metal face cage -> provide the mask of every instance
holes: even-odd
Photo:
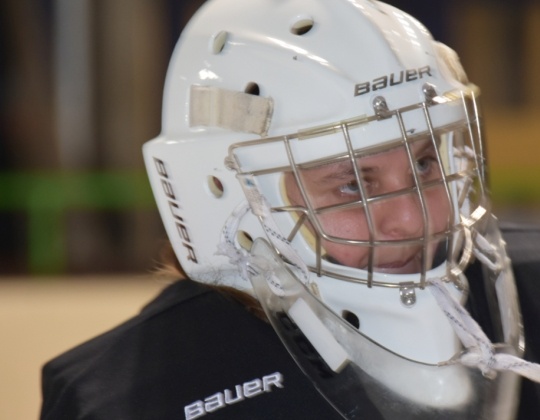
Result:
[[[228,164],[236,171],[241,181],[253,183],[265,199],[282,234],[297,250],[312,272],[320,276],[327,276],[374,286],[401,287],[404,280],[394,281],[392,274],[411,274],[410,287],[424,288],[431,269],[443,266],[448,280],[458,283],[461,274],[471,260],[475,231],[480,230],[490,211],[485,185],[484,154],[475,86],[437,96],[431,85],[424,85],[425,101],[392,110],[388,109],[384,97],[376,97],[372,102],[374,114],[301,130],[292,134],[232,144],[229,150]],[[404,235],[385,235],[380,226],[380,213],[398,210],[400,200],[407,200],[415,209],[415,217],[421,228]],[[394,185],[384,177],[383,170],[395,171],[397,167],[404,168],[393,177]],[[329,192],[320,183],[339,185],[341,195]],[[340,260],[345,254],[362,255],[353,263]],[[367,177],[378,171],[376,180],[372,183]],[[385,258],[399,258],[399,263],[385,262]]]

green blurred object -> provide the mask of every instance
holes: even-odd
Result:
[[[521,166],[521,167],[502,168],[498,167],[492,169],[489,176],[491,189],[492,199],[495,204],[519,207],[536,206],[540,205],[540,167]]]
[[[29,272],[36,275],[49,274],[59,274],[65,272],[67,265],[65,213],[71,210],[115,210],[154,209],[155,204],[146,174],[140,170],[130,172],[44,172],[22,173],[0,173],[0,211],[9,211],[24,212],[28,218],[28,262]],[[506,169],[497,168],[490,173],[491,190],[494,203],[516,206],[530,206],[540,204],[540,168],[523,167]]]
[[[9,173],[0,174],[0,211],[24,211],[28,217],[28,266],[31,274],[58,274],[64,272],[67,266],[66,245],[65,212],[69,210],[126,210],[155,208],[155,204],[146,174],[140,170],[131,172],[101,172],[97,173],[79,172],[55,172]]]

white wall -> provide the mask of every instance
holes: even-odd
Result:
[[[138,312],[141,307],[167,285],[167,280],[138,275],[128,277],[57,278],[20,278],[0,279],[0,419],[37,419],[41,403],[40,386],[40,370],[44,362],[67,349],[111,328]]]

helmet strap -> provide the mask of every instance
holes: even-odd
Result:
[[[441,279],[429,279],[428,287],[441,309],[447,317],[450,323],[467,350],[456,359],[447,363],[454,363],[458,362],[466,366],[479,368],[486,377],[493,378],[497,375],[497,371],[511,371],[536,382],[540,382],[540,364],[530,363],[514,355],[506,353],[496,353],[495,347],[478,324],[461,304],[451,294]],[[503,276],[506,271],[502,270],[499,276]]]

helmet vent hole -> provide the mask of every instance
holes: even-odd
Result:
[[[350,324],[357,329],[359,329],[360,325],[360,323],[359,319],[357,315],[347,310],[343,310],[342,315],[343,319],[345,320]]]
[[[223,184],[220,179],[214,176],[210,176],[207,178],[208,186],[210,191],[216,198],[220,198],[222,197],[224,193],[224,189]]]
[[[314,21],[311,17],[303,16],[298,18],[297,19],[292,25],[291,24],[290,30],[292,34],[301,36],[307,33],[312,29],[314,25]]]
[[[229,33],[226,31],[220,31],[213,36],[211,40],[210,47],[211,53],[216,54],[220,54],[223,50],[228,39]]]
[[[251,83],[248,83],[244,91],[248,94],[258,96],[260,93],[260,89],[258,84],[254,82],[249,82]]]
[[[253,244],[253,238],[247,232],[243,231],[238,231],[237,236],[237,241],[240,246],[244,249],[248,251],[250,251]]]

